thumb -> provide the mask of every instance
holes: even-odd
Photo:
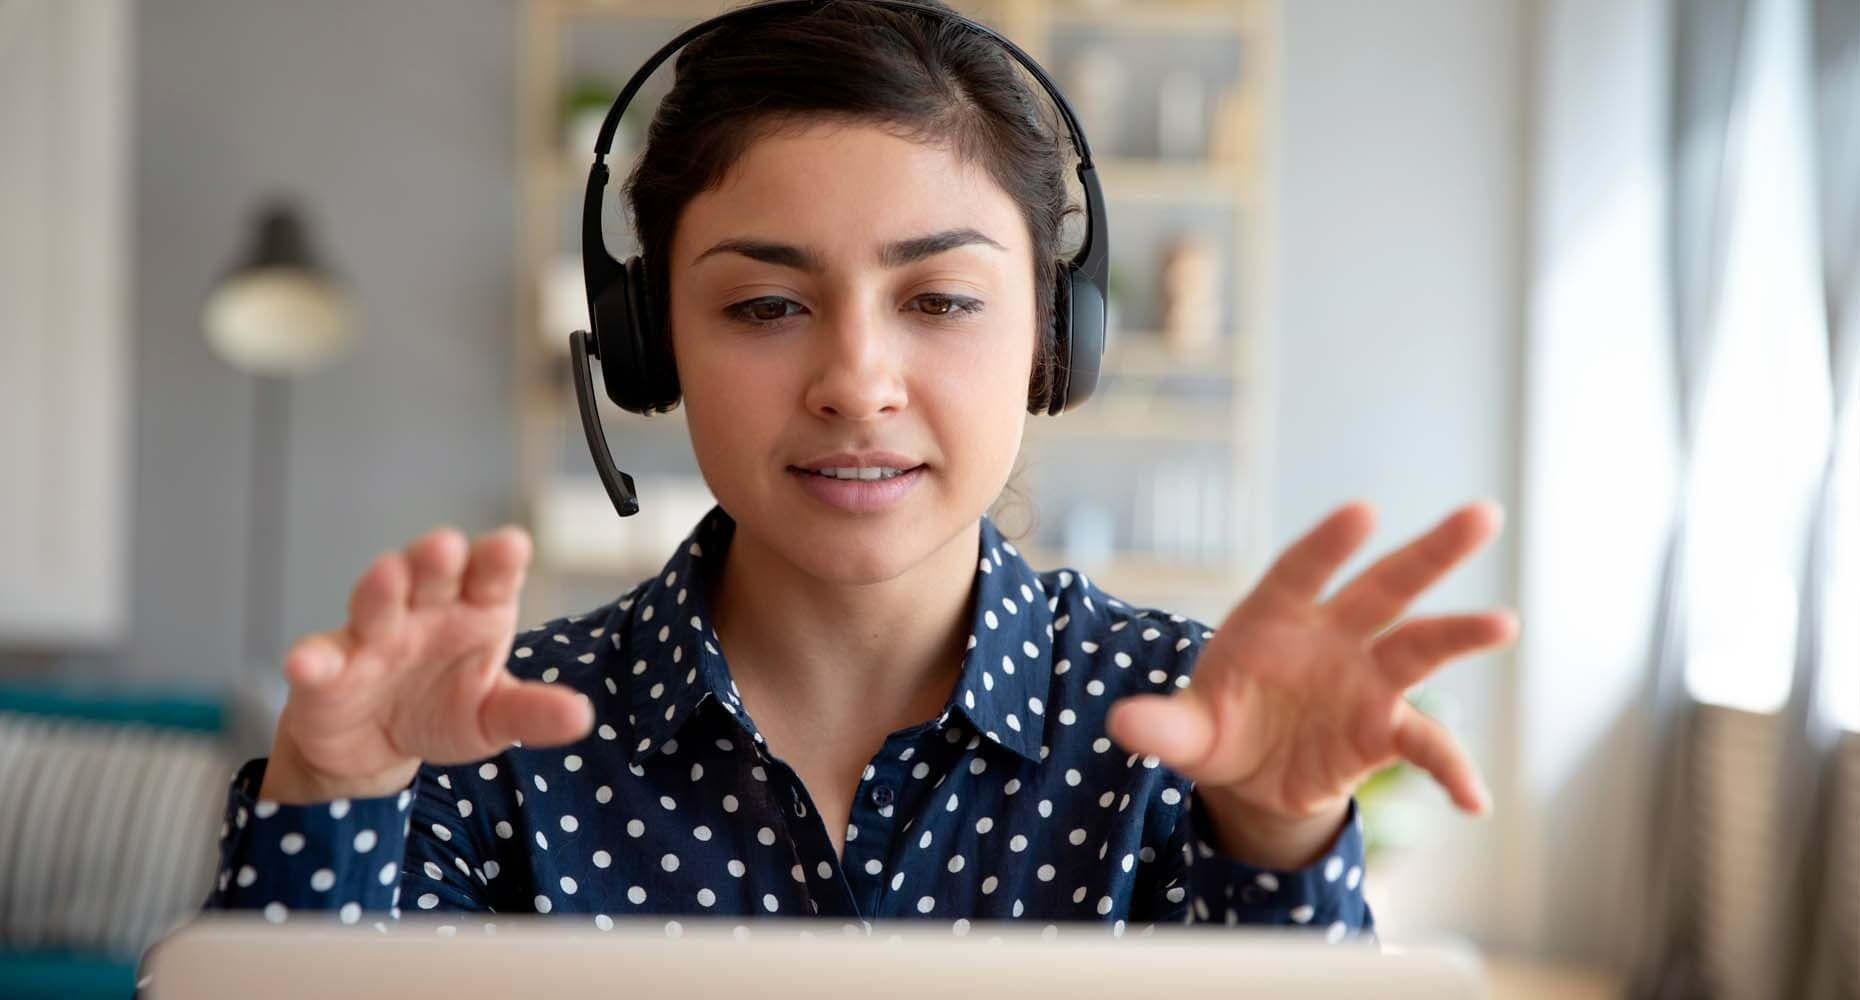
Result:
[[[554,746],[574,742],[587,734],[593,726],[594,714],[592,704],[586,696],[556,684],[512,679],[495,687],[479,705],[479,727],[485,739],[498,751],[518,740],[526,746]]]
[[[1212,708],[1192,685],[1171,694],[1139,694],[1126,697],[1113,704],[1106,719],[1107,731],[1113,740],[1131,752],[1153,755],[1165,766],[1192,780],[1199,780],[1198,770],[1213,753],[1217,729]]]

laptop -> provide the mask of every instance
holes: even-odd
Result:
[[[153,946],[143,962],[139,994],[158,1000],[255,996],[285,1000],[435,996],[465,1000],[530,996],[641,996],[645,998],[905,998],[909,1000],[1107,996],[1234,1000],[1235,996],[1299,996],[1303,998],[1471,998],[1484,995],[1484,970],[1476,951],[1460,941],[1403,949],[1352,940],[1329,945],[1308,931],[1274,928],[1165,928],[1115,937],[1101,924],[1061,924],[1054,929],[981,921],[955,934],[947,923],[887,922],[873,928],[812,920],[613,920],[596,926],[542,916],[407,914],[398,922],[344,926],[332,921],[272,926],[254,914],[208,912]]]
[[[432,997],[467,1000],[514,997],[809,998],[953,1000],[1109,997],[1227,1000],[1243,996],[1295,996],[1312,1000],[1379,998],[1472,998],[1486,995],[1482,963],[1471,947],[1450,942],[1409,949],[1350,941],[1330,945],[1310,933],[1272,928],[1158,927],[1152,932],[1114,936],[1103,924],[1081,923],[1048,929],[1012,922],[959,925],[895,921],[868,927],[798,919],[736,920],[612,920],[608,930],[556,918],[408,915],[397,923],[345,926],[332,921],[271,926],[252,914],[205,914],[150,948],[143,964],[139,995],[156,1000],[244,997],[302,1000]]]

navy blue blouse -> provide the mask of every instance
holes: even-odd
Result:
[[[606,606],[518,633],[508,666],[519,677],[568,685],[593,699],[596,730],[575,745],[548,749],[514,746],[482,763],[423,767],[399,794],[296,806],[258,799],[266,760],[247,761],[231,782],[210,909],[257,908],[276,923],[306,911],[334,911],[342,922],[399,916],[403,909],[577,914],[606,929],[615,917],[684,916],[818,915],[868,930],[878,917],[945,920],[960,934],[975,920],[1099,921],[1116,934],[1166,921],[1308,925],[1334,941],[1374,927],[1362,894],[1362,836],[1354,801],[1341,833],[1319,861],[1304,870],[1265,870],[1221,855],[1196,827],[1194,785],[1149,757],[1125,753],[1104,734],[1107,706],[1124,695],[1185,686],[1209,628],[1196,620],[1118,602],[1080,572],[1032,570],[990,520],[982,518],[971,631],[959,680],[945,708],[933,719],[892,733],[862,773],[840,856],[795,772],[771,751],[741,702],[711,625],[705,594],[736,525],[719,506],[708,513],[660,572]]]

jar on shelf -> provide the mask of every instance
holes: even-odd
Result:
[[[1177,237],[1166,251],[1161,275],[1162,311],[1160,331],[1164,345],[1174,353],[1193,354],[1212,346],[1218,328],[1219,290],[1217,248],[1205,236],[1190,232]]]

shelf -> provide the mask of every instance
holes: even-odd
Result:
[[[1232,409],[1163,402],[1144,405],[1145,396],[1126,404],[1126,398],[1114,394],[1093,396],[1081,410],[1056,417],[1031,420],[1028,425],[1027,441],[1132,441],[1202,443],[1228,443],[1236,440]]]
[[[561,16],[568,18],[613,18],[631,20],[666,20],[693,24],[741,4],[741,0],[553,0]]]
[[[1175,201],[1205,201],[1244,209],[1258,202],[1254,194],[1256,179],[1243,165],[1217,161],[1170,160],[1151,158],[1114,157],[1097,159],[1096,166],[1101,185],[1107,200]]]
[[[1052,3],[1047,11],[1047,21],[1054,26],[1087,26],[1111,31],[1202,32],[1230,32],[1251,30],[1260,23],[1259,0],[1216,0],[1161,2],[1150,0],[1067,0]]]
[[[1062,551],[1035,546],[1017,545],[1028,564],[1040,572],[1065,568],[1084,572],[1101,590],[1121,599],[1137,594],[1224,593],[1234,590],[1239,582],[1239,570],[1231,564],[1180,560],[1150,553],[1121,552],[1096,565],[1078,565]]]
[[[1190,377],[1210,379],[1231,379],[1235,377],[1233,348],[1234,331],[1224,331],[1209,344],[1191,351],[1179,351],[1167,346],[1160,333],[1119,329],[1103,355],[1101,375],[1143,378]]]

